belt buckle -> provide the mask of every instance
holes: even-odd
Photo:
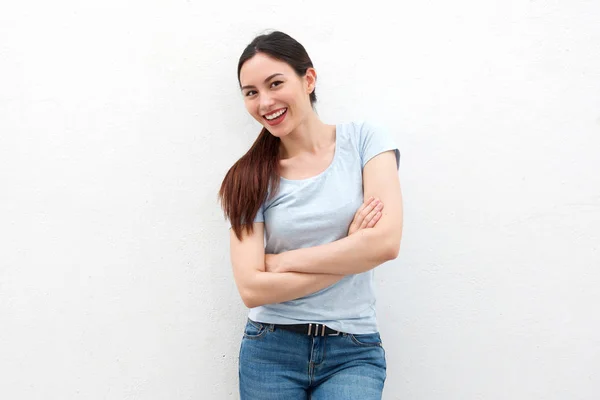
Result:
[[[309,336],[315,336],[313,337],[321,336],[325,336],[325,332],[326,326],[325,324],[315,324],[314,323],[315,327],[314,333],[312,333],[313,324],[309,322],[309,326],[307,334]],[[326,335],[329,336],[338,336],[342,333],[339,331],[335,331],[336,333]],[[321,328],[321,331],[319,335],[319,332],[319,328]]]
[[[314,324],[315,325],[315,329],[313,334],[312,331],[313,323],[309,323],[309,326],[307,335],[310,336],[315,336],[313,337],[319,336],[319,330],[320,324]],[[322,327],[322,332],[321,336],[323,336],[325,327],[325,325],[321,325]]]
[[[309,323],[309,326],[307,334],[309,336],[315,336],[313,337],[321,336],[325,336],[325,331],[326,327],[325,324],[314,324],[315,325],[315,329],[313,334],[312,331],[313,323]],[[319,335],[319,328],[321,328],[321,332]]]

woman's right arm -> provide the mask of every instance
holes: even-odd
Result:
[[[282,273],[266,272],[265,263],[264,234],[264,223],[254,223],[254,233],[248,234],[244,229],[241,242],[236,236],[234,232],[230,229],[230,253],[234,277],[238,290],[245,305],[250,308],[268,304],[284,302],[306,296],[332,285],[342,279],[344,275],[322,274],[288,272]]]

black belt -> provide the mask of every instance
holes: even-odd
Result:
[[[308,324],[302,324],[284,325],[276,324],[273,326],[277,329],[281,329],[295,332],[303,334],[310,336],[337,336],[344,333],[339,331],[334,330],[328,327],[323,324],[314,324],[310,323]]]

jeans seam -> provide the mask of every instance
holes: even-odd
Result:
[[[325,362],[326,352],[326,343],[327,339],[325,338],[326,339],[322,341],[322,349],[321,362],[317,363],[314,363],[315,366],[318,366]]]

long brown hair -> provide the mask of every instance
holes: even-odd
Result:
[[[258,137],[246,154],[241,157],[228,171],[221,185],[219,192],[219,199],[225,215],[229,220],[238,239],[242,239],[243,228],[249,233],[253,233],[253,222],[262,203],[267,200],[267,195],[270,190],[270,197],[274,196],[278,190],[280,178],[279,159],[280,139],[270,133],[267,129],[263,128]],[[257,36],[245,49],[240,57],[238,64],[238,82],[241,88],[240,72],[244,63],[258,53],[263,53],[286,63],[292,67],[299,76],[304,76],[308,68],[312,68],[313,64],[304,47],[294,39],[283,32],[276,31],[271,33]],[[310,101],[313,106],[316,101],[316,95],[314,89],[310,96]]]

